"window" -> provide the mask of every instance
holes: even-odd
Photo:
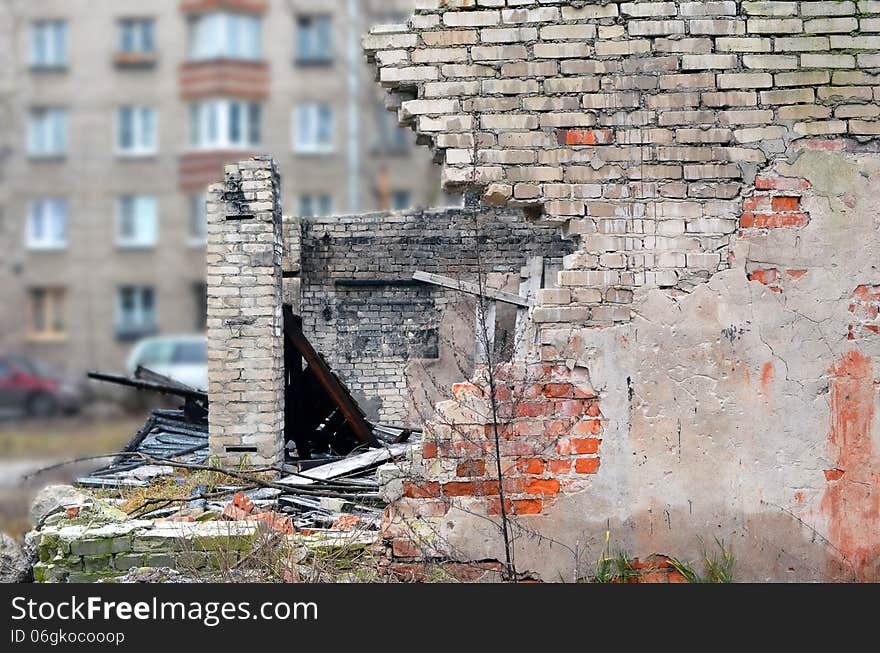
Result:
[[[189,245],[204,245],[207,240],[207,211],[206,198],[205,194],[197,194],[189,196],[190,238]]]
[[[37,108],[31,110],[28,132],[28,152],[31,157],[57,157],[65,155],[67,147],[67,110],[59,108]]]
[[[297,18],[296,53],[296,59],[298,63],[304,64],[327,63],[332,62],[332,18],[328,15],[315,15],[313,16],[301,16]]]
[[[333,214],[333,200],[331,195],[327,194],[305,194],[300,196],[299,201],[299,215],[302,217],[311,217],[328,216]]]
[[[412,197],[410,191],[393,191],[391,201],[392,209],[396,211],[400,211],[408,209],[412,207]]]
[[[141,54],[153,53],[155,49],[154,20],[146,18],[139,18],[137,19],[123,19],[119,21],[119,42],[118,46],[119,52],[126,53],[143,53]]]
[[[121,337],[140,337],[155,333],[156,325],[155,289],[149,286],[123,286],[118,289],[117,302],[117,317],[116,324],[117,334]]]
[[[65,306],[66,292],[63,288],[55,288],[39,287],[30,289],[28,295],[28,337],[32,339],[55,339],[64,337],[66,333]]]
[[[65,21],[59,20],[46,20],[33,23],[31,30],[30,59],[31,66],[35,68],[59,68],[67,66],[67,26]]]
[[[37,200],[31,203],[27,222],[26,241],[28,249],[40,250],[63,249],[67,244],[67,204],[63,199],[52,198]]]
[[[375,108],[378,127],[378,146],[385,151],[399,152],[406,151],[409,146],[409,132],[399,125],[397,113],[388,111],[383,102],[377,102]]]
[[[155,198],[148,196],[125,196],[119,199],[117,226],[117,243],[120,247],[131,248],[142,248],[156,246],[158,228],[157,205]]]
[[[334,122],[333,109],[329,104],[305,104],[297,107],[294,111],[294,151],[308,153],[331,152],[334,147]]]
[[[211,100],[190,105],[190,144],[199,149],[244,148],[260,145],[261,140],[261,106],[256,103],[226,100]]]
[[[124,106],[118,109],[117,116],[117,147],[120,154],[131,156],[141,156],[155,154],[157,149],[156,136],[156,113],[154,109],[147,107]]]
[[[190,59],[196,61],[215,59],[259,60],[262,56],[261,47],[261,21],[258,16],[230,13],[209,13],[193,17],[190,22]]]

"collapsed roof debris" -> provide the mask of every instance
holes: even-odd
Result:
[[[408,429],[371,424],[347,389],[304,335],[299,318],[285,307],[285,359],[288,367],[286,436],[288,457],[279,472],[284,476],[270,487],[251,489],[237,485],[215,488],[209,496],[205,488],[196,488],[191,499],[138,515],[139,519],[225,519],[237,521],[260,521],[285,534],[322,531],[377,530],[385,506],[378,493],[376,467],[403,457],[409,448],[408,439],[421,436]],[[111,463],[78,480],[79,485],[96,488],[145,488],[161,477],[172,477],[183,467],[208,465],[208,394],[140,367],[134,378],[91,372],[90,379],[183,399],[180,409],[154,409],[143,427]]]

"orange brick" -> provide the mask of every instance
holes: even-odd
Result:
[[[528,494],[537,495],[555,495],[559,493],[560,489],[560,482],[556,479],[533,479],[526,483],[525,489]]]
[[[540,514],[543,508],[543,501],[539,499],[534,499],[532,500],[517,500],[513,502],[515,513],[519,515]]]
[[[534,458],[529,459],[520,459],[517,464],[519,471],[526,474],[537,475],[543,474],[545,469],[545,464],[542,459]]]
[[[783,196],[777,196],[772,199],[772,210],[778,212],[792,212],[800,210],[800,197]]]
[[[582,458],[575,461],[575,471],[579,474],[596,474],[600,466],[600,458]]]

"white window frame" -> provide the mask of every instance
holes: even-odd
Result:
[[[158,151],[158,113],[153,107],[128,105],[119,107],[116,112],[115,148],[117,156],[126,157],[143,157],[156,155]],[[123,125],[123,115],[124,111],[132,111],[132,135],[133,143],[131,147],[126,148],[122,143]],[[147,125],[147,114],[151,123],[149,132],[144,129]],[[147,134],[152,142],[147,142]]]
[[[158,326],[157,294],[154,285],[133,285],[118,286],[116,294],[116,316],[115,321],[117,333],[124,336],[147,334],[155,332]],[[130,324],[122,320],[125,313],[123,306],[123,293],[127,290],[132,290],[135,303],[133,314],[135,318]],[[145,311],[145,302],[146,290],[152,294],[152,307],[151,312]]]
[[[134,54],[154,54],[156,46],[156,40],[155,19],[148,17],[126,17],[118,20],[118,39],[117,48],[119,53]],[[132,48],[126,49],[126,37],[129,29],[132,43]],[[145,35],[148,30],[151,35],[148,43]]]
[[[29,62],[32,68],[41,69],[54,69],[68,67],[68,34],[67,21],[60,19],[35,20],[31,25]]]
[[[302,154],[327,154],[335,152],[336,145],[335,138],[335,127],[336,117],[334,108],[330,103],[317,102],[301,103],[293,108],[292,117],[293,151]],[[329,115],[328,138],[325,142],[321,142],[320,135],[321,128],[320,121],[322,109],[326,109]]]
[[[35,107],[30,110],[27,137],[27,148],[28,156],[32,158],[56,158],[66,156],[68,144],[68,113],[66,109],[61,107]]]
[[[260,16],[248,14],[228,12],[212,12],[198,15],[190,19],[189,28],[189,46],[188,55],[190,61],[204,61],[222,59],[242,61],[262,61],[262,20]]]
[[[189,134],[189,145],[194,150],[249,150],[260,146],[262,139],[262,121],[263,111],[261,103],[242,100],[218,99],[208,99],[190,104]],[[238,106],[238,132],[240,140],[236,142],[232,138],[232,117],[234,104]],[[256,139],[252,138],[253,119],[256,118]],[[215,138],[209,138],[211,131],[215,131]],[[250,113],[256,111],[255,116]]]
[[[26,248],[35,251],[45,251],[64,250],[68,244],[68,211],[66,199],[52,197],[36,199],[30,203],[28,210],[26,233]],[[37,221],[42,222],[41,229],[37,228]],[[38,233],[42,230],[42,236]]]
[[[158,242],[158,203],[156,197],[151,195],[126,195],[118,198],[116,213],[116,243],[118,247],[126,249],[146,249],[155,247]],[[125,218],[124,212],[129,201],[134,212],[132,216],[135,234],[131,236],[123,234],[123,226]],[[143,215],[139,213],[143,202],[143,206],[151,207],[152,211]],[[141,220],[146,215],[146,223],[142,225]]]

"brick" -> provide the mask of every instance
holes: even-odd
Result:
[[[710,20],[693,20],[689,21],[689,34],[696,35],[731,36],[738,35],[742,35],[746,33],[746,22],[742,20],[712,19]]]
[[[557,25],[542,27],[540,31],[540,36],[542,40],[550,41],[557,40],[584,40],[596,38],[597,34],[596,26],[591,24],[577,24],[575,25]]]
[[[831,76],[828,71],[808,71],[804,72],[778,73],[773,77],[777,86],[812,86],[826,84],[830,82]]]
[[[762,104],[772,104],[776,105],[785,104],[810,103],[814,102],[815,98],[815,91],[811,88],[797,89],[771,91],[762,91],[760,94],[760,100]]]
[[[740,223],[741,227],[745,229],[750,229],[801,228],[809,224],[809,215],[802,213],[776,214],[762,214],[744,213],[741,218]]]
[[[858,29],[858,22],[856,18],[852,17],[844,17],[842,18],[824,18],[809,20],[804,22],[803,26],[805,33],[849,33]]]
[[[735,67],[737,63],[737,59],[735,55],[723,54],[717,54],[713,55],[684,55],[682,58],[682,70],[729,69]]]
[[[725,73],[718,75],[717,80],[718,87],[723,89],[734,88],[768,88],[773,86],[773,76],[768,73]]]
[[[727,92],[708,92],[702,94],[703,103],[707,106],[712,107],[747,106],[757,106],[757,94],[753,91],[729,91]]]
[[[716,39],[716,47],[719,52],[763,53],[768,53],[772,51],[772,41],[768,38],[747,37],[743,38],[720,38]]]
[[[745,1],[743,4],[743,9],[747,15],[764,16],[793,16],[798,14],[798,2],[786,1]]]
[[[558,494],[561,488],[559,480],[555,479],[534,479],[526,482],[525,489],[526,493],[534,495],[541,495],[550,496]]]
[[[600,144],[605,145],[613,143],[613,132],[608,129],[597,130],[593,129],[562,129],[557,132],[559,145],[566,145],[574,146],[583,145],[596,145]]]
[[[784,18],[780,19],[758,19],[756,18],[747,20],[747,32],[753,34],[790,34],[803,32],[803,22],[799,19]]]
[[[803,54],[801,57],[801,65],[806,68],[855,68],[855,57],[851,55],[813,54]]]
[[[597,474],[601,464],[599,458],[580,458],[575,461],[575,472],[578,474]]]
[[[620,5],[620,11],[621,15],[631,17],[646,17],[669,16],[675,16],[677,12],[676,2],[655,2],[625,2]]]
[[[841,1],[827,2],[800,2],[802,16],[831,16],[852,15],[856,13],[856,6],[854,2],[846,0]]]
[[[830,39],[827,37],[795,37],[793,38],[776,38],[774,41],[774,49],[779,52],[818,52],[830,50]]]
[[[627,31],[632,36],[653,36],[685,34],[685,22],[677,20],[639,21],[637,20],[632,20],[627,23]],[[693,20],[691,24],[693,27]]]

